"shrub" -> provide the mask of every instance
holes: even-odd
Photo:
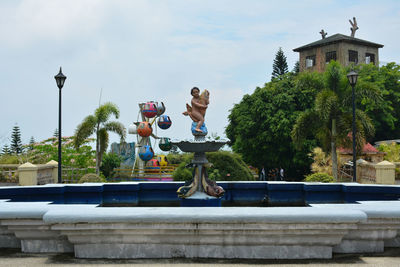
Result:
[[[106,181],[104,177],[99,176],[96,174],[92,173],[88,173],[88,174],[83,175],[80,179],[78,183],[105,183]]]
[[[121,156],[114,153],[105,153],[103,154],[102,163],[100,167],[100,170],[106,178],[110,178],[114,176],[114,169],[120,166],[121,162],[122,162],[122,158]]]
[[[21,164],[29,161],[27,157],[26,156],[22,154],[18,155],[14,154],[4,154],[0,156],[0,164]]]
[[[400,145],[393,142],[389,145],[385,143],[383,143],[380,145],[379,146],[379,151],[384,152],[386,152],[386,154],[384,157],[385,160],[392,162],[399,162],[400,160]]]
[[[183,162],[185,162],[190,163],[190,162],[193,158],[193,154],[191,153],[182,153],[180,154],[170,153],[166,156],[169,163],[170,164],[179,164]]]
[[[309,175],[305,177],[304,181],[307,182],[316,182],[331,183],[335,182],[334,178],[330,175],[326,173],[315,173],[310,175]]]
[[[213,180],[221,181],[228,181],[255,180],[248,167],[241,158],[238,154],[227,151],[220,151],[214,152],[206,153],[207,159],[212,165],[208,170],[209,178]],[[181,160],[180,164],[173,174],[174,181],[187,181],[192,178],[192,174],[193,168],[185,168],[186,165],[190,163],[193,158],[193,154],[180,154],[180,160]],[[170,160],[169,155],[168,156],[168,160]],[[177,158],[174,158],[175,161]]]
[[[239,154],[227,151],[220,151],[214,152],[206,153],[208,161],[212,163],[212,167],[208,171],[212,179],[220,180],[225,181],[244,181],[255,180],[249,168],[244,162],[241,158]]]
[[[173,176],[173,180],[176,181],[190,181],[192,178],[192,172],[189,168],[185,168],[185,166],[180,166],[174,171]]]
[[[174,179],[174,181],[189,181],[193,178],[192,177],[193,168],[186,168],[186,164],[187,165],[191,162],[193,158],[193,154],[186,153],[186,154],[170,154],[167,157],[169,162],[171,163],[170,158],[171,155],[173,156],[171,160],[175,160],[174,164],[179,163],[178,169],[177,167],[172,175]],[[178,158],[179,156],[180,163],[178,162]]]

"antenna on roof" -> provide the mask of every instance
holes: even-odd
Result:
[[[322,38],[322,39],[326,39],[325,38],[328,33],[327,33],[322,29],[319,33],[321,34]]]
[[[354,38],[356,30],[360,29],[359,28],[357,25],[357,22],[355,17],[353,17],[353,23],[350,19],[349,21],[352,26],[350,29],[351,29],[351,37],[353,37]]]

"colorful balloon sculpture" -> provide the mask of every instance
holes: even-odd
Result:
[[[165,106],[163,102],[160,103],[162,104],[157,105],[157,116],[158,116],[162,115],[165,111]]]
[[[147,172],[154,173],[158,173],[160,169],[160,164],[158,160],[153,158],[146,162],[146,164],[145,171]]]
[[[137,133],[142,137],[147,137],[151,135],[152,133],[152,127],[150,123],[146,121],[142,122],[140,122],[138,127],[137,129]]]
[[[159,148],[163,151],[167,151],[171,150],[172,146],[170,139],[171,138],[164,137],[160,139],[159,144]]]
[[[147,102],[144,106],[142,112],[143,115],[148,118],[152,118],[156,116],[158,111],[157,112],[157,107],[155,103],[153,102]]]
[[[170,117],[166,115],[161,115],[158,120],[158,126],[162,129],[168,129],[171,125],[172,123]]]
[[[148,161],[152,159],[154,155],[154,152],[150,145],[144,145],[146,146],[142,146],[139,151],[139,157],[144,161]]]

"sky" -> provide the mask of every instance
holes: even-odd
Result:
[[[400,62],[399,36],[400,28],[400,0],[356,1],[312,0],[308,1],[228,0],[112,0],[1,0],[0,5],[0,148],[10,144],[12,130],[15,125],[19,126],[23,143],[28,143],[32,135],[37,142],[51,137],[58,126],[58,90],[54,77],[61,67],[67,79],[62,90],[62,136],[72,136],[79,123],[102,103],[113,102],[120,108],[120,117],[116,120],[124,124],[126,128],[133,122],[138,121],[139,103],[150,101],[164,102],[167,114],[172,119],[172,127],[167,130],[156,129],[157,136],[175,139],[191,139],[190,118],[182,115],[186,103],[191,101],[190,90],[194,86],[210,91],[210,102],[206,116],[207,130],[224,138],[230,109],[246,94],[251,94],[256,87],[261,87],[271,79],[273,59],[280,46],[284,52],[291,71],[299,56],[293,49],[321,39],[319,32],[324,29],[328,36],[338,33],[350,35],[350,18],[356,17],[359,28],[354,37],[385,45],[379,52],[381,63]],[[136,136],[127,134],[127,142],[136,141]],[[120,140],[116,134],[110,134],[110,142]]]

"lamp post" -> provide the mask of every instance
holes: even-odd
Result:
[[[62,133],[61,128],[61,90],[67,77],[64,75],[63,75],[61,67],[59,73],[55,76],[54,77],[56,81],[57,85],[59,89],[59,117],[58,136],[58,183],[62,183],[62,167],[61,160],[62,162],[61,151],[61,137]]]
[[[352,127],[353,155],[353,182],[356,182],[356,134],[355,114],[355,86],[357,82],[358,74],[358,73],[352,70],[350,73],[348,73],[347,77],[351,86],[352,86],[352,114],[353,112],[352,121]]]

